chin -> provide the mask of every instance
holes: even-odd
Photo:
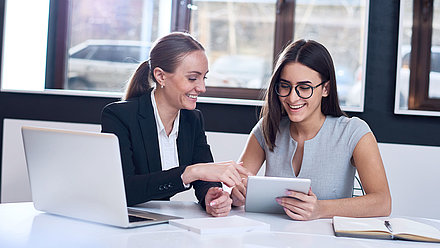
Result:
[[[182,109],[190,110],[194,110],[196,108],[196,104],[184,104],[182,107]]]

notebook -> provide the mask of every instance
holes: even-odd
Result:
[[[436,242],[440,244],[440,230],[439,230],[433,226],[404,218],[357,218],[334,216],[333,219],[333,228],[336,236],[346,237],[365,238],[388,239],[398,239],[414,241]]]
[[[198,218],[188,219],[170,220],[170,224],[181,228],[195,232],[199,234],[235,234],[254,231],[270,231],[270,225],[266,223],[259,221],[240,216],[234,215],[235,216],[219,217]]]
[[[22,127],[22,133],[26,160],[34,207],[38,210],[53,214],[116,226],[125,228],[146,225],[165,223],[178,217],[137,210],[127,208],[118,138],[113,134],[98,133],[31,127]]]

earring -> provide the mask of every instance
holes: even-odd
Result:
[[[164,88],[164,85],[159,86],[162,88]]]

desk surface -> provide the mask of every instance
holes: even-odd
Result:
[[[310,221],[294,221],[283,215],[250,213],[244,212],[242,208],[233,209],[229,215],[237,215],[265,222],[271,225],[271,232],[251,232],[239,234],[219,234],[201,235],[166,224],[127,229],[120,228],[87,222],[43,213],[34,209],[32,203],[11,203],[7,204],[0,204],[0,247],[110,247],[236,247],[387,247],[440,247],[440,244],[391,240],[362,239],[335,237],[330,219],[325,219]],[[196,203],[175,201],[173,202],[151,202],[139,205],[140,208],[155,212],[180,216],[186,218],[209,217]],[[428,223],[440,229],[440,221],[417,218],[418,221]]]

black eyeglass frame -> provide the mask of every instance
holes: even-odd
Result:
[[[304,99],[308,99],[312,97],[314,92],[314,89],[322,85],[328,81],[324,81],[319,84],[315,86],[307,85],[313,83],[309,81],[303,81],[298,84],[294,87],[292,87],[291,83],[282,79],[275,84],[275,88],[274,88],[277,95],[281,97],[287,97],[291,94],[292,90],[292,88],[294,88],[296,93],[300,98]],[[287,95],[281,95],[278,91],[278,87],[280,83],[284,83],[289,86],[289,91]],[[299,92],[298,87],[302,87],[304,88],[306,87],[311,89],[312,90],[310,96],[306,97],[301,96]]]

